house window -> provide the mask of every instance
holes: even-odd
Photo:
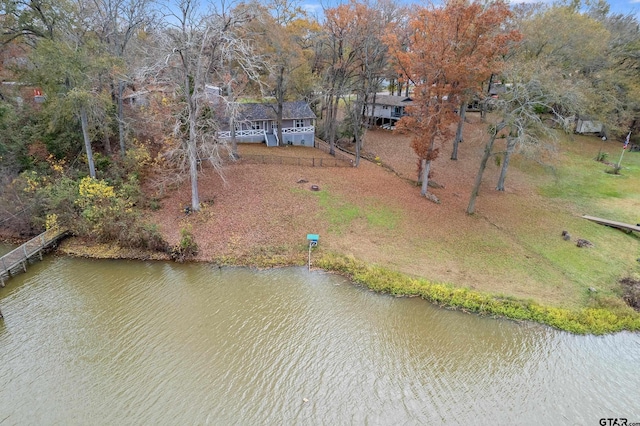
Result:
[[[298,119],[294,120],[294,126],[295,128],[299,128],[304,127],[304,120],[302,119]]]
[[[254,130],[261,130],[263,129],[263,125],[262,121],[258,121],[256,122],[252,122],[251,124],[251,128]]]

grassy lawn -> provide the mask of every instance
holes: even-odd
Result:
[[[562,153],[555,177],[552,182],[540,185],[539,190],[542,195],[560,204],[567,212],[577,215],[586,214],[632,224],[640,223],[640,152],[625,152],[622,163],[622,169],[619,175],[607,173],[613,167],[593,160],[602,143],[592,138],[564,136],[561,140]],[[592,284],[609,291],[616,290],[615,280],[623,276],[637,274],[640,264],[636,260],[640,255],[640,236],[635,233],[627,233],[583,220],[572,223],[575,234],[595,243],[595,250],[563,250],[556,244],[536,244],[535,237],[530,237],[530,243],[544,256],[572,277],[573,281],[582,287]],[[605,150],[610,152],[609,158],[619,159],[622,143],[607,142]]]
[[[578,308],[601,303],[618,303],[620,296],[619,280],[626,276],[640,276],[640,236],[599,225],[581,218],[585,214],[633,224],[640,223],[640,153],[625,153],[620,176],[604,172],[612,167],[594,160],[602,144],[598,138],[561,134],[553,166],[542,166],[531,160],[515,158],[507,182],[507,187],[517,187],[512,193],[496,193],[489,185],[499,171],[493,164],[484,178],[488,187],[481,191],[479,214],[471,217],[459,215],[467,200],[466,188],[449,187],[440,193],[458,191],[463,195],[455,209],[450,205],[457,200],[446,200],[447,217],[443,223],[436,223],[441,232],[430,227],[429,232],[421,232],[416,215],[405,211],[402,217],[411,217],[412,236],[403,235],[394,227],[398,239],[405,239],[405,244],[400,243],[394,259],[389,263],[403,272],[491,293],[530,299],[555,306]],[[608,141],[605,148],[611,152],[608,158],[619,157],[622,143]],[[578,238],[589,240],[595,245],[591,248],[580,248],[575,245]],[[561,239],[563,229],[571,233],[571,242]],[[465,174],[473,174],[475,162],[471,160]],[[446,170],[439,178],[444,183],[451,179]],[[588,288],[598,289],[595,296]],[[429,221],[419,221],[426,228]]]
[[[437,207],[427,203],[414,209],[407,205],[399,210],[380,204],[370,211],[380,219],[368,222],[367,229],[359,228],[358,239],[374,242],[372,250],[357,247],[357,240],[352,240],[347,250],[369,267],[356,263],[344,267],[353,279],[381,291],[402,294],[418,294],[427,299],[480,312],[505,314],[514,318],[536,319],[567,330],[598,333],[626,328],[637,329],[640,323],[638,315],[622,301],[619,280],[625,277],[640,279],[640,236],[593,223],[580,217],[586,214],[634,224],[640,223],[640,153],[625,153],[620,175],[605,173],[612,167],[594,160],[602,142],[596,138],[561,134],[553,167],[543,167],[530,160],[516,158],[508,185],[517,188],[510,193],[497,193],[488,185],[498,172],[497,167],[487,174],[479,213],[473,216],[460,215],[466,201],[450,198]],[[336,238],[345,238],[347,230],[364,217],[371,205],[365,201],[346,203],[347,196],[328,192],[317,197],[323,215],[336,227]],[[594,247],[581,248],[576,245],[578,238],[590,241]],[[342,262],[329,259],[326,267],[341,269]],[[606,148],[620,153],[621,143],[608,143]],[[383,223],[385,238],[372,236],[383,231],[376,223]],[[570,241],[560,237],[563,230],[570,232]],[[452,178],[444,172],[441,179],[445,183]],[[465,189],[449,186],[448,193]],[[345,252],[345,244],[336,251]],[[396,270],[406,275],[395,275]]]
[[[493,162],[488,165],[474,216],[465,215],[466,206],[486,137],[486,124],[479,123],[469,128],[458,161],[452,162],[445,153],[434,162],[435,179],[446,187],[433,190],[443,203],[437,205],[420,196],[420,189],[386,168],[365,161],[357,168],[304,167],[291,165],[235,164],[226,168],[224,181],[216,172],[205,173],[199,181],[202,199],[215,199],[215,203],[200,215],[185,217],[180,207],[189,203],[188,187],[178,189],[162,200],[163,208],[150,214],[171,245],[179,241],[179,229],[191,225],[200,249],[198,260],[266,267],[306,262],[306,233],[320,234],[315,265],[347,273],[355,280],[376,289],[397,294],[415,294],[438,303],[449,304],[476,311],[539,321],[577,332],[600,332],[640,328],[640,317],[623,303],[619,280],[625,277],[640,278],[640,237],[582,219],[583,213],[629,223],[640,223],[640,153],[625,153],[620,176],[604,173],[610,166],[593,160],[603,143],[596,138],[561,134],[553,166],[540,166],[537,162],[516,156],[508,173],[505,192],[494,191],[500,167]],[[404,175],[413,175],[416,162],[407,137],[377,130],[364,146],[387,166]],[[305,157],[328,155],[307,147],[270,148],[253,145],[241,147],[241,154],[272,155]],[[617,161],[622,144],[610,142],[604,146]],[[594,243],[592,248],[576,247],[578,237]],[[569,242],[560,237],[563,230],[572,234]]]

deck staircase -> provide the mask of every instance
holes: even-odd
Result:
[[[278,145],[278,140],[276,135],[274,134],[266,134],[266,145],[269,147],[277,147]]]

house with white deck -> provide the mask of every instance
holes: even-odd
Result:
[[[235,136],[238,143],[265,143],[270,147],[279,145],[277,127],[277,104],[257,103],[248,103],[239,105],[239,113],[235,125]],[[308,103],[303,101],[285,102],[283,108],[282,145],[314,146],[316,116],[311,109]],[[219,139],[228,139],[232,137],[228,122],[218,132]]]
[[[382,125],[389,124],[393,125],[401,118],[406,115],[406,107],[412,105],[413,101],[410,97],[389,95],[377,95],[366,105],[365,116],[369,118],[371,123],[382,126]]]

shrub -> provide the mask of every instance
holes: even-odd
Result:
[[[596,161],[600,162],[604,162],[608,158],[608,154],[609,153],[600,151],[597,155],[595,159]]]
[[[139,248],[152,251],[167,252],[169,247],[168,244],[161,234],[156,224],[141,224],[139,220],[135,220],[130,226],[126,226],[122,228],[117,240],[120,246],[134,248]]]
[[[170,253],[173,260],[180,262],[187,260],[196,256],[198,252],[198,246],[192,233],[190,227],[185,227],[187,228],[182,228],[180,232],[181,236],[179,243],[173,247]]]
[[[620,282],[623,289],[623,298],[626,303],[635,310],[640,311],[640,280],[635,280],[629,277],[623,278]]]
[[[415,279],[381,267],[367,265],[354,259],[326,255],[314,262],[316,266],[345,274],[355,282],[366,286],[375,291],[397,295],[419,295],[425,299],[439,304],[485,314],[501,316],[517,320],[529,320],[547,324],[556,328],[579,334],[589,333],[598,334],[609,333],[623,330],[640,331],[640,315],[629,308],[624,309],[599,307],[576,310],[539,305],[535,303],[511,298],[506,298],[440,283],[432,283],[423,279]]]
[[[621,166],[615,165],[610,169],[608,169],[607,168],[606,173],[610,174],[619,175],[621,170]]]
[[[126,172],[130,174],[140,174],[145,167],[151,164],[151,156],[146,146],[139,144],[137,140],[134,139],[133,143],[133,147],[127,150],[123,162],[124,167]]]

